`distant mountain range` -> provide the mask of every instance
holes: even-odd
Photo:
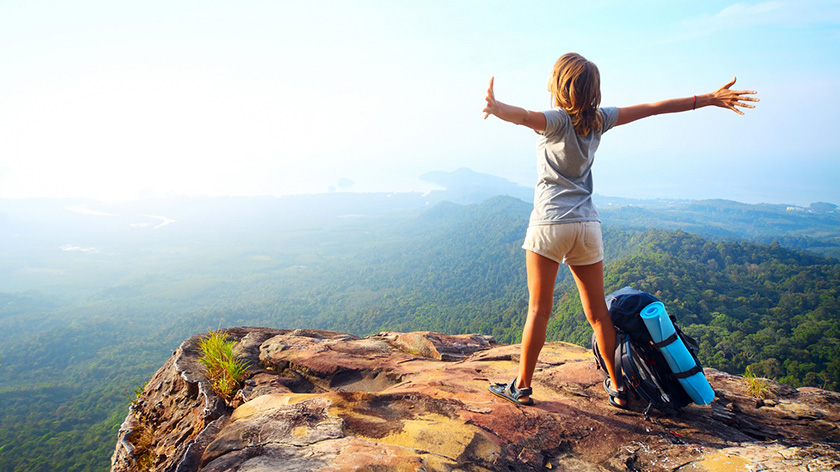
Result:
[[[499,177],[462,168],[451,172],[431,172],[421,177],[442,187],[427,193],[331,193],[274,197],[188,197],[144,199],[130,202],[112,203],[74,199],[0,199],[0,254],[6,254],[6,260],[0,262],[0,285],[5,280],[10,288],[21,287],[19,274],[9,273],[9,265],[20,264],[22,259],[61,248],[66,252],[87,250],[91,252],[113,250],[119,245],[161,240],[164,228],[167,236],[200,240],[221,232],[238,235],[247,240],[257,234],[282,233],[291,228],[312,228],[335,225],[338,220],[376,218],[384,215],[391,219],[411,218],[444,201],[464,205],[477,204],[495,196],[510,196],[528,204],[533,201],[533,189]],[[725,200],[641,200],[597,195],[593,197],[604,225],[625,228],[679,229],[712,238],[744,239],[767,243],[776,241],[785,246],[840,258],[840,211],[833,203],[817,202],[806,208],[792,205],[748,204]],[[39,267],[30,267],[36,274]]]
[[[429,193],[429,197],[435,200],[442,200],[462,204],[479,203],[493,196],[504,195],[514,197],[527,202],[533,202],[534,191],[532,187],[526,187],[510,181],[504,178],[478,172],[465,168],[461,168],[451,172],[435,171],[422,175],[420,179],[442,186],[443,190],[435,190]]]

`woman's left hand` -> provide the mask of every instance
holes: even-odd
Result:
[[[710,100],[710,104],[716,106],[729,109],[741,115],[745,114],[736,107],[747,108],[755,108],[755,106],[744,102],[759,102],[758,98],[749,96],[757,93],[757,91],[742,91],[730,90],[730,87],[734,85],[736,81],[736,76],[731,81],[711,94]]]

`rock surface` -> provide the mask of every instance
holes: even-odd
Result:
[[[145,471],[189,472],[234,471],[600,471],[803,471],[840,470],[840,394],[813,388],[795,389],[771,382],[770,397],[761,401],[749,396],[745,379],[707,368],[705,372],[718,396],[710,406],[688,406],[677,417],[656,416],[646,421],[637,403],[627,412],[609,406],[590,351],[565,343],[549,343],[543,350],[534,380],[534,407],[517,406],[487,392],[488,382],[509,380],[516,373],[519,346],[497,345],[491,338],[477,335],[450,336],[434,333],[382,333],[364,338],[327,331],[236,328],[227,330],[228,335],[239,342],[236,349],[250,364],[247,381],[229,404],[211,391],[197,346],[200,336],[187,339],[149,382],[122,425],[112,461],[112,472]]]

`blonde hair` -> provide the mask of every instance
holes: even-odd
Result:
[[[600,130],[602,126],[602,118],[598,110],[601,101],[600,82],[600,75],[597,66],[577,53],[567,53],[560,57],[556,62],[548,85],[548,89],[552,97],[552,106],[561,107],[570,116],[572,124],[578,135],[583,136],[587,135],[593,130]]]

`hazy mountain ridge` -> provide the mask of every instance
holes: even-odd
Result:
[[[808,250],[836,258],[840,257],[840,212],[834,204],[818,202],[807,208],[790,205],[748,204],[725,200],[711,200],[671,202],[659,200],[639,203],[612,203],[609,198],[601,197],[599,207],[602,223],[606,226],[644,228],[679,229],[709,237],[754,241],[768,244],[777,241],[791,248]]]
[[[478,203],[489,198],[500,195],[513,197],[528,202],[533,202],[534,194],[534,187],[526,187],[515,183],[501,177],[476,172],[466,168],[461,168],[451,172],[436,171],[427,173],[421,176],[422,180],[432,182],[442,187],[429,193],[430,197],[462,204]]]

